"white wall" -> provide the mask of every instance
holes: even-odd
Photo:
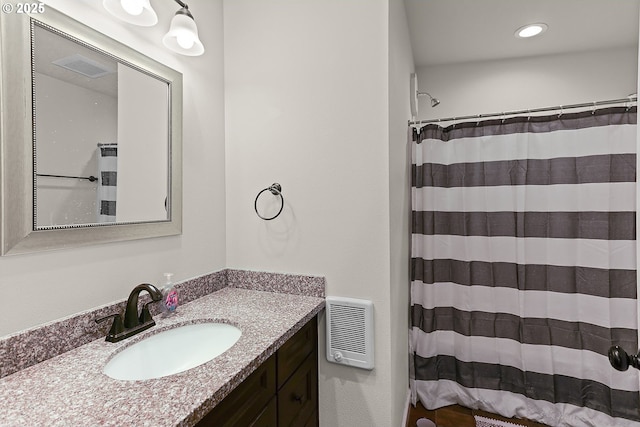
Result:
[[[638,67],[636,47],[616,49],[508,60],[465,63],[417,68],[419,91],[428,93],[442,101],[436,108],[430,108],[428,97],[419,97],[419,119],[425,119],[494,113],[505,111],[529,109],[621,98],[635,92]]]
[[[410,220],[411,216],[410,181],[410,159],[411,147],[407,137],[407,120],[411,117],[410,104],[410,76],[414,71],[413,57],[403,0],[390,0],[389,5],[389,169],[389,222],[391,279],[389,288],[390,316],[390,326],[391,334],[389,347],[392,377],[393,378],[390,398],[392,403],[392,412],[393,427],[400,426],[396,421],[402,418],[402,411],[407,410],[405,400],[408,389],[408,360],[409,300]]]
[[[37,173],[73,176],[97,176],[98,172],[96,151],[98,142],[115,142],[117,135],[117,100],[111,96],[38,73],[37,78],[37,89],[38,93],[36,105],[38,120],[36,139]],[[37,225],[42,226],[69,224],[85,224],[98,222],[97,193],[97,183],[85,180],[39,177],[37,188]],[[65,108],[60,107],[63,99]]]
[[[284,0],[232,0],[224,2],[225,38],[225,84],[227,156],[227,254],[228,267],[325,275],[327,279],[327,294],[369,299],[375,303],[375,370],[367,371],[327,363],[322,345],[320,351],[320,424],[325,427],[346,426],[399,426],[406,393],[406,304],[399,313],[397,307],[406,296],[401,288],[398,299],[393,293],[404,278],[397,265],[391,265],[391,242],[400,247],[407,241],[391,234],[407,224],[394,222],[407,213],[390,206],[390,185],[405,180],[405,168],[390,159],[390,150],[397,149],[397,156],[404,158],[405,134],[389,124],[390,117],[403,115],[396,99],[390,116],[390,85],[408,85],[408,66],[392,70],[394,82],[390,82],[389,48],[390,26],[402,34],[392,40],[397,46],[407,40],[402,16],[397,13],[398,2],[390,19],[389,0],[322,0],[295,2]],[[277,180],[282,186],[286,204],[280,217],[270,223],[259,219],[252,208],[257,193]],[[394,191],[394,201],[406,197],[402,188]],[[406,48],[400,58],[409,63]],[[394,263],[407,265],[393,254]],[[405,130],[408,114],[401,121]]]
[[[178,7],[172,2],[154,2],[160,21],[154,28],[135,27],[118,21],[102,9],[101,2],[86,0],[50,0],[46,3],[116,39],[125,41],[131,47],[183,73],[184,77],[184,128],[183,137],[184,157],[183,180],[184,185],[183,234],[179,236],[91,246],[83,248],[0,258],[0,293],[6,302],[0,325],[0,336],[126,297],[134,286],[144,281],[159,282],[164,271],[173,271],[177,281],[225,268],[225,212],[223,195],[225,190],[224,117],[222,4],[220,0],[194,0],[189,2],[190,9],[198,21],[200,36],[207,50],[202,57],[190,58],[171,53],[162,46],[161,39]]]
[[[169,138],[169,101],[167,84],[135,69],[118,63],[118,146],[116,222],[154,220],[165,220],[169,216],[165,207],[169,184],[168,156]]]

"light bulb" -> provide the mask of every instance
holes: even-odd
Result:
[[[521,27],[516,31],[515,36],[519,38],[528,38],[533,37],[542,33],[546,31],[548,27],[545,23],[537,23],[536,24],[532,24]]]
[[[534,25],[527,27],[518,33],[520,37],[524,37],[524,38],[528,37],[532,37],[542,32],[542,27]]]
[[[121,6],[128,14],[136,16],[140,15],[143,11],[144,7],[144,0],[121,0]]]
[[[180,33],[176,35],[176,40],[179,46],[183,48],[184,49],[188,49],[192,48],[195,42],[195,39],[191,33],[187,32],[180,32]]]

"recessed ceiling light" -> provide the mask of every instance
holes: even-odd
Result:
[[[543,33],[547,30],[548,26],[543,23],[536,23],[534,24],[529,24],[525,26],[521,27],[515,32],[515,36],[519,38],[527,38],[535,36]]]

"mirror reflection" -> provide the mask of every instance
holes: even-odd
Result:
[[[34,114],[34,230],[110,224],[164,221],[170,219],[170,167],[170,82],[106,53],[35,20],[32,27],[33,106]]]

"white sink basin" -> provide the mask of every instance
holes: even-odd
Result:
[[[105,365],[103,372],[111,378],[122,380],[143,380],[163,377],[182,372],[208,362],[223,353],[234,345],[241,336],[241,330],[232,325],[212,322],[186,325],[167,330],[151,336],[129,347],[117,354]]]

